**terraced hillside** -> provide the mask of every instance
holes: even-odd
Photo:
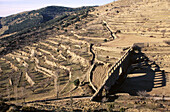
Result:
[[[27,97],[25,98],[31,99],[38,96],[52,96],[56,94],[54,91],[55,85],[54,86],[56,80],[59,86],[60,85],[57,90],[57,92],[64,93],[64,92],[68,92],[73,88],[69,88],[69,86],[71,87],[74,85],[68,85],[68,83],[84,75],[89,66],[89,61],[92,55],[88,53],[88,44],[86,44],[79,42],[69,41],[70,39],[63,38],[62,36],[57,36],[55,37],[51,37],[47,39],[44,41],[34,44],[31,46],[27,46],[21,49],[8,54],[1,58],[1,68],[2,72],[1,79],[1,90],[2,94],[1,94],[4,98],[7,94],[6,91],[7,85],[12,90],[13,86],[17,88],[20,94],[21,89],[23,91],[28,95],[23,95]],[[13,95],[12,91],[10,89],[10,95]],[[19,96],[22,97],[24,96]]]
[[[84,18],[88,15],[81,12],[80,14],[71,16],[63,16],[59,19],[55,19],[34,29],[27,30],[1,39],[1,57],[0,61],[1,79],[1,97],[9,100],[18,102],[29,101],[37,99],[42,99],[56,97],[64,97],[69,96],[71,91],[77,88],[77,84],[73,83],[77,79],[81,81],[85,80],[86,74],[90,66],[90,62],[92,58],[92,54],[90,52],[90,44],[94,42],[99,44],[100,42],[85,38],[78,35],[71,30],[75,28],[75,21],[78,28],[81,24],[85,24],[89,22],[89,20],[93,20],[93,16],[89,14],[87,18]],[[92,93],[90,93],[82,91],[83,92],[75,92],[74,94],[80,95],[82,94],[87,95]],[[76,19],[80,17],[86,23],[82,23],[82,21]],[[88,85],[87,88],[91,91]]]
[[[93,12],[92,13],[96,15],[98,21],[102,22],[102,20],[106,21],[112,30],[115,32],[120,29],[121,33],[128,35],[138,35],[146,37],[157,38],[162,38],[160,37],[166,38],[170,36],[169,32],[170,30],[170,21],[169,17],[170,13],[169,8],[170,4],[168,0],[142,0],[132,0],[128,1],[124,0],[119,0],[121,1],[116,1],[112,3],[96,8],[97,9]]]
[[[145,101],[145,96],[157,97],[169,97],[170,95],[169,87],[170,63],[169,52],[170,48],[169,41],[170,34],[169,33],[170,23],[169,12],[169,1],[165,0],[152,0],[148,1],[134,0],[120,0],[90,10],[84,13],[80,13],[69,16],[69,15],[60,17],[62,18],[52,20],[40,25],[34,29],[30,29],[2,38],[0,42],[1,47],[0,50],[0,97],[9,102],[14,103],[18,103],[27,102],[27,105],[30,105],[47,110],[59,109],[67,111],[79,109],[82,110],[97,110],[98,107],[103,108],[107,108],[107,105],[103,105],[98,103],[90,102],[87,96],[91,96],[96,91],[95,88],[99,88],[104,81],[108,78],[108,72],[111,66],[115,64],[134,43],[142,45],[142,53],[148,57],[148,61],[140,63],[140,67],[137,65],[132,65],[132,70],[128,75],[127,79],[120,89],[119,92],[127,93],[131,95],[137,95],[144,96],[144,101]],[[111,110],[118,111],[122,106],[122,104],[127,104],[125,109],[141,109],[144,107],[150,110],[169,110],[169,102],[161,102],[165,108],[163,108],[159,102],[154,102],[154,108],[152,108],[151,100],[143,102],[142,97],[134,97],[141,100],[142,102],[134,101],[136,107],[133,107],[133,104],[123,101],[127,98],[129,102],[135,98],[126,94],[125,97],[116,100],[114,109]],[[74,98],[82,98],[81,100],[77,99],[73,101]],[[71,106],[66,109],[66,105]],[[91,73],[93,77],[89,77]],[[111,101],[115,100],[115,96]],[[28,103],[32,100],[31,104]],[[141,102],[143,104],[139,106]]]
[[[19,103],[23,99],[27,101],[38,99],[50,98],[55,97],[64,97],[69,96],[71,91],[77,88],[73,82],[77,79],[81,81],[89,81],[86,78],[88,74],[89,69],[91,65],[92,55],[90,51],[90,43],[85,39],[84,41],[74,35],[69,36],[63,35],[51,35],[46,39],[33,44],[14,51],[5,55],[0,59],[1,71],[1,97],[13,100],[19,100]],[[94,46],[93,49],[96,55],[97,56],[95,60],[101,62],[105,65],[114,64],[121,54],[121,48],[115,48],[115,51],[108,47],[107,48]],[[88,95],[93,94],[83,90],[84,86],[75,91],[83,91],[81,92],[73,92],[73,94],[78,95]],[[101,69],[96,69],[96,73],[101,72]],[[88,91],[91,91],[90,87]]]

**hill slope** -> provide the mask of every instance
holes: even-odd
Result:
[[[4,34],[8,34],[20,31],[21,30],[31,27],[33,27],[42,23],[44,23],[48,21],[58,17],[66,14],[73,13],[77,12],[81,10],[86,9],[86,7],[76,8],[72,8],[57,6],[49,6],[41,9],[25,12],[24,12],[17,14],[1,18],[0,21],[0,35]]]
[[[27,102],[36,100],[40,103],[32,103],[32,105],[49,110],[46,106],[57,104],[57,106],[52,106],[51,110],[54,109],[66,107],[70,110],[69,104],[73,105],[68,101],[72,102],[72,98],[77,96],[85,99],[81,102],[75,101],[74,110],[78,108],[82,110],[86,107],[88,108],[93,102],[89,103],[90,101],[82,96],[91,96],[94,92],[89,82],[88,77],[92,70],[93,69],[94,77],[92,83],[95,81],[100,87],[101,81],[108,77],[107,74],[110,66],[114,65],[126,51],[130,47],[135,43],[144,43],[144,47],[142,51],[149,59],[149,63],[142,63],[143,66],[134,70],[128,75],[128,79],[120,91],[126,93],[134,92],[137,94],[139,91],[145,95],[156,96],[170,96],[169,86],[170,74],[170,61],[169,29],[169,8],[167,8],[168,1],[149,0],[151,1],[132,0],[126,3],[127,0],[120,0],[118,1],[95,8],[95,10],[91,9],[82,13],[80,12],[75,14],[65,15],[55,18],[37,26],[35,28],[12,34],[1,39],[0,43],[1,47],[0,56],[0,90],[2,98],[11,102]],[[133,108],[142,109],[143,107],[152,111],[153,107],[155,111],[159,111],[157,104],[151,105],[153,101],[150,100],[144,103],[137,101],[139,97],[132,98],[127,95],[123,99],[116,100],[114,111],[119,111],[116,109],[120,109],[120,105],[125,106],[133,112]],[[169,109],[168,105],[164,102],[162,110]],[[99,102],[95,106],[91,105],[90,109],[98,108]],[[56,97],[66,99],[59,102]],[[92,61],[94,57],[95,67],[94,69]],[[88,102],[82,106],[84,100]],[[46,100],[47,98],[49,102],[41,103]],[[161,71],[156,71],[158,67]],[[163,30],[167,31],[164,33],[161,31]],[[153,74],[147,74],[148,71]],[[117,38],[113,39],[116,34]],[[89,46],[94,43],[93,47]],[[71,97],[69,101],[67,97]],[[128,100],[124,101],[126,97]]]
[[[169,8],[170,4],[169,1],[163,0],[152,0],[148,1],[142,0],[144,1],[134,0],[127,1],[125,0],[120,0],[115,2],[96,8],[96,9],[94,13],[95,14],[98,16],[98,19],[103,20],[105,20],[113,31],[115,32],[118,30],[119,30],[124,34],[128,34],[144,36],[151,37],[169,37],[170,35],[170,12]]]

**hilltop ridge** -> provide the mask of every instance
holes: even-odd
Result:
[[[47,7],[36,10],[23,12],[16,14],[5,17],[2,17],[0,20],[0,26],[1,24],[0,31],[0,35],[7,34],[8,34],[21,31],[21,30],[36,26],[58,17],[61,16],[69,14],[78,12],[78,11],[86,9],[88,7],[73,8],[58,6],[47,6]]]

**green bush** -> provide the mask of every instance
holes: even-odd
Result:
[[[120,112],[125,112],[125,108],[120,108]]]
[[[107,39],[104,39],[104,42],[107,42]]]
[[[60,28],[58,27],[55,29],[60,30]]]
[[[73,82],[75,86],[79,86],[80,82],[79,79],[77,79]]]

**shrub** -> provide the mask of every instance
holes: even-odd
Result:
[[[118,34],[116,33],[122,33],[120,32],[122,31],[118,30],[114,33]]]
[[[75,25],[75,29],[78,29],[78,27],[79,26]]]
[[[68,22],[67,21],[64,25],[64,27],[69,27],[67,26],[72,25]]]
[[[167,44],[170,45],[170,41],[163,41]]]
[[[75,22],[80,21],[80,18],[78,17],[76,17],[74,21]]]
[[[107,39],[104,39],[104,42],[107,42]]]
[[[120,112],[125,112],[125,108],[120,108]]]
[[[73,82],[75,86],[79,86],[80,82],[79,79],[77,79]]]
[[[104,26],[106,26],[106,23],[101,24]]]

